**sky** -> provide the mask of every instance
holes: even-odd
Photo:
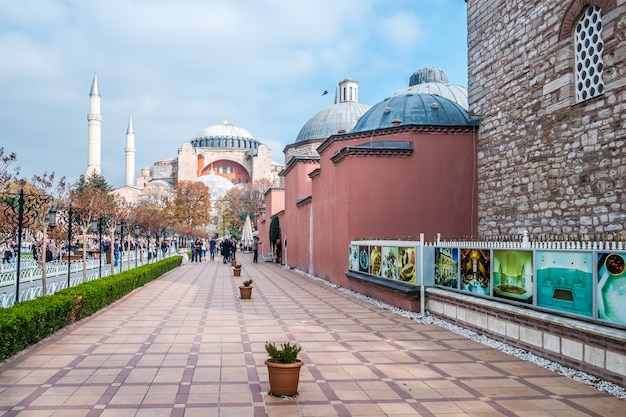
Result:
[[[410,75],[422,67],[435,66],[446,70],[450,83],[467,86],[467,43],[466,4],[461,0],[25,0],[0,0],[0,145],[6,153],[16,152],[22,178],[52,172],[73,182],[86,172],[89,94],[93,77],[97,73],[101,98],[102,132],[101,170],[108,183],[116,188],[124,185],[126,132],[130,114],[133,120],[136,154],[136,178],[141,168],[150,166],[155,162],[176,157],[182,144],[194,138],[198,132],[223,120],[248,130],[256,140],[269,146],[275,163],[284,164],[283,148],[294,141],[302,126],[316,113],[334,103],[335,83],[349,77],[359,83],[359,102],[372,105],[408,86]]]

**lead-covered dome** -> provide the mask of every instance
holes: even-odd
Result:
[[[340,131],[348,132],[353,128],[361,116],[363,116],[371,106],[353,101],[347,101],[334,104],[323,109],[308,120],[301,129],[296,138],[296,142],[300,142],[312,139],[328,138],[329,136],[337,134]]]
[[[353,133],[394,126],[394,122],[404,125],[458,126],[466,126],[475,125],[474,121],[470,120],[468,112],[460,105],[446,98],[433,94],[420,93],[416,94],[408,93],[409,94],[392,96],[373,106],[368,112],[363,115],[354,128]]]
[[[352,132],[361,132],[381,128],[392,127],[394,122],[405,125],[465,126],[470,125],[476,125],[476,121],[469,118],[468,110],[467,89],[461,86],[449,83],[447,74],[442,69],[435,67],[425,67],[415,72],[410,78],[409,87],[393,94],[374,106],[366,113],[361,118],[355,126]]]
[[[243,128],[229,123],[224,116],[224,118],[221,124],[209,126],[198,133],[195,138],[190,141],[194,148],[226,148],[249,149],[257,149],[259,145],[250,132]]]
[[[202,183],[208,187],[210,194],[211,200],[215,200],[225,196],[229,190],[235,187],[233,183],[224,177],[213,173],[208,174],[200,176],[193,181]]]

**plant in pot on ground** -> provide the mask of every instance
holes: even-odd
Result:
[[[252,285],[253,280],[247,280],[243,282],[241,286],[239,286],[240,294],[240,298],[243,299],[250,299],[251,297],[252,288],[251,283]]]
[[[241,264],[237,264],[235,265],[233,270],[234,276],[240,276],[241,274],[241,269],[242,265]]]
[[[297,390],[299,381],[300,371],[303,364],[301,360],[297,358],[302,348],[295,343],[288,342],[282,343],[279,348],[275,343],[265,342],[265,349],[269,356],[265,363],[268,369],[270,389],[270,394],[274,396],[283,397],[293,397],[298,394]]]

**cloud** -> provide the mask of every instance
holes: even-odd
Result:
[[[73,0],[25,0],[0,3],[0,52],[3,58],[0,74],[0,138],[6,151],[15,151],[26,175],[46,170],[75,179],[86,169],[88,95],[93,73],[97,69],[102,99],[103,174],[116,186],[123,184],[124,142],[129,113],[133,112],[138,168],[177,155],[177,149],[203,128],[220,122],[225,112],[229,121],[249,130],[256,138],[272,147],[274,161],[283,162],[282,148],[293,141],[304,123],[321,109],[333,103],[335,83],[349,76],[360,83],[360,101],[372,105],[407,85],[410,74],[423,65],[438,65],[429,55],[441,55],[436,47],[444,32],[451,45],[459,39],[455,32],[462,28],[460,42],[464,48],[463,5],[451,0],[440,0],[426,9],[413,0],[299,0],[210,0],[119,0],[95,1]],[[466,58],[447,46],[444,59],[456,68],[444,68],[464,75]],[[325,89],[332,94],[320,96]]]

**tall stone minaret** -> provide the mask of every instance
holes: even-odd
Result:
[[[88,124],[88,160],[86,176],[89,177],[93,172],[101,174],[101,131],[102,117],[100,111],[100,97],[97,78],[97,75],[94,71],[94,76],[91,88],[90,96],[89,113],[87,116]]]
[[[135,149],[134,144],[135,140],[134,135],[132,119],[132,113],[129,117],[128,127],[126,134],[126,142],[125,153],[126,157],[125,172],[125,185],[131,188],[134,184],[135,158]]]

